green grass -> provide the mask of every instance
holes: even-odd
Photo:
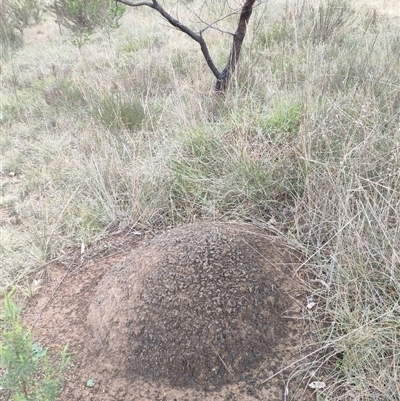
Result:
[[[60,37],[50,21],[29,32],[33,39],[2,63],[1,129],[0,280],[2,292],[16,284],[24,286],[52,259],[74,246],[91,243],[117,229],[135,225],[150,228],[162,228],[194,221],[252,221],[271,229],[304,252],[313,277],[310,290],[317,303],[308,316],[323,352],[309,368],[327,386],[318,392],[324,400],[392,400],[400,398],[400,390],[395,378],[400,376],[399,335],[400,261],[399,250],[400,160],[399,134],[400,118],[400,37],[397,18],[368,10],[344,8],[343,23],[332,24],[339,9],[329,10],[335,2],[327,1],[322,8],[312,4],[303,9],[294,3],[283,7],[271,4],[255,9],[244,45],[239,69],[228,92],[222,97],[213,96],[213,79],[196,44],[176,32],[159,25],[158,17],[142,9],[123,18],[121,27],[110,36],[98,33],[79,52],[66,38]],[[207,32],[210,48],[220,65],[226,61],[227,49],[221,47],[219,32]],[[230,21],[224,21],[223,27],[228,29]]]

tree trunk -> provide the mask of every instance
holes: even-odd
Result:
[[[223,92],[227,87],[236,68],[238,62],[243,41],[246,33],[248,22],[252,13],[253,7],[256,0],[246,0],[243,6],[240,17],[237,29],[234,35],[231,51],[229,57],[227,64],[217,80],[215,87],[216,92]]]

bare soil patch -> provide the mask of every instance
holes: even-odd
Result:
[[[155,236],[126,234],[110,238],[97,245],[86,258],[76,257],[53,268],[54,281],[32,301],[26,317],[42,344],[55,348],[69,342],[73,365],[68,371],[61,400],[199,400],[313,400],[306,381],[302,376],[292,378],[285,390],[290,368],[263,385],[262,380],[305,355],[302,346],[308,335],[302,316],[305,295],[298,272],[301,261],[298,254],[277,239],[250,225],[206,224],[192,224]],[[90,388],[86,386],[88,378],[96,384]]]

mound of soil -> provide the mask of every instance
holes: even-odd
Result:
[[[250,225],[192,224],[162,234],[132,252],[129,256],[109,270],[103,277],[90,304],[87,320],[91,341],[88,345],[98,364],[107,366],[114,374],[145,382],[159,383],[174,388],[214,390],[239,382],[251,383],[258,372],[265,374],[279,369],[300,342],[298,318],[301,312],[299,297],[303,297],[300,286],[294,278],[294,271],[299,263],[299,258],[283,244]]]
[[[302,315],[302,305],[306,305],[306,295],[299,273],[306,281],[308,272],[295,253],[281,241],[250,225],[187,225],[157,236],[134,228],[108,236],[85,250],[72,251],[47,267],[47,275],[39,292],[30,301],[24,312],[24,320],[33,330],[35,338],[54,355],[67,343],[72,360],[64,378],[64,389],[58,401],[228,401],[307,401],[316,400],[307,384],[315,380],[310,365],[312,361],[304,358],[313,348],[311,344],[315,341]]]

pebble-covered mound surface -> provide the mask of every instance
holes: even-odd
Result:
[[[191,224],[162,234],[141,246],[105,274],[89,307],[88,324],[91,331],[93,352],[97,354],[100,361],[107,361],[107,356],[119,356],[115,371],[135,379],[166,383],[171,387],[213,389],[241,381],[251,382],[258,371],[273,371],[279,369],[286,350],[296,345],[298,327],[294,315],[298,316],[301,307],[298,302],[300,291],[298,283],[292,278],[299,263],[298,257],[280,242],[262,231],[248,225],[210,224]]]

